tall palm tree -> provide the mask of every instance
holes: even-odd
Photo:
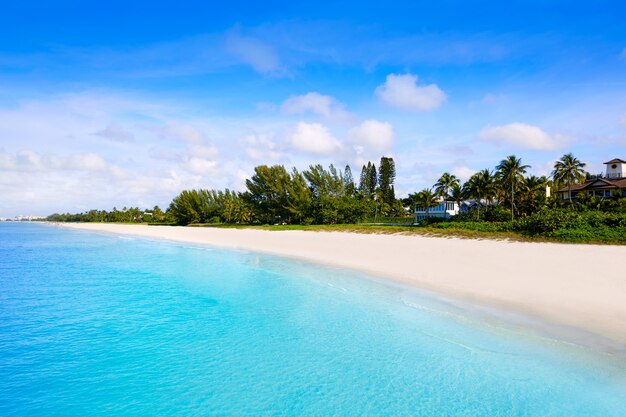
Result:
[[[495,194],[495,188],[494,177],[492,173],[489,169],[483,169],[473,175],[464,185],[465,195],[473,197],[477,202],[477,219],[480,219],[480,206],[483,198],[487,204],[491,198],[492,199]]]
[[[454,184],[459,185],[460,183],[459,179],[454,175],[447,172],[443,174],[435,184],[435,190],[440,196],[447,197]]]
[[[511,195],[510,193],[511,201],[511,220],[514,220],[515,200],[515,190],[523,180],[526,169],[530,167],[529,165],[523,165],[520,158],[518,158],[514,155],[510,155],[506,159],[502,160],[496,168],[498,177],[504,186],[508,188],[510,187]]]
[[[457,203],[457,204],[459,208],[460,209],[462,202],[465,200],[466,196],[465,188],[460,185],[461,184],[457,182],[452,185],[449,192],[448,197]]]
[[[532,175],[523,179],[523,182],[520,187],[519,199],[520,205],[520,212],[526,211],[527,212],[532,212],[536,211],[546,203],[546,186],[548,182],[547,178],[545,176],[539,177]]]
[[[417,203],[426,209],[425,210],[426,218],[429,218],[429,208],[436,207],[439,203],[438,194],[429,188],[425,188],[417,194]]]
[[[571,190],[572,183],[583,181],[586,175],[586,171],[583,168],[587,165],[574,157],[572,153],[569,153],[562,156],[554,165],[554,169],[551,174],[556,183],[560,183],[567,182],[568,188],[568,195],[570,202],[570,204],[573,208],[573,204]]]

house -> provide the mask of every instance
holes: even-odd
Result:
[[[435,217],[447,219],[460,213],[460,208],[458,203],[453,201],[447,201],[441,197],[438,205],[434,207],[429,208],[428,213],[428,217],[432,218]],[[415,223],[418,223],[422,220],[426,218],[426,209],[423,207],[416,207],[415,212]]]
[[[616,158],[604,163],[606,166],[606,174],[590,178],[581,184],[573,184],[571,187],[571,198],[576,199],[578,194],[585,193],[594,196],[609,198],[616,196],[626,196],[626,161],[621,159]],[[563,200],[570,200],[569,189],[566,185],[558,191]]]

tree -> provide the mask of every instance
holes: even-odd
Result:
[[[211,216],[216,208],[212,203],[213,201],[211,191],[207,190],[184,190],[179,195],[174,198],[169,207],[169,210],[174,217],[177,223],[184,225],[195,223],[202,223],[207,221]]]
[[[495,193],[494,181],[494,177],[492,173],[489,169],[483,169],[473,175],[464,185],[464,194],[477,200],[477,219],[480,219],[480,205],[483,198],[487,202],[492,199]]]
[[[442,174],[438,181],[435,184],[435,191],[441,196],[445,198],[449,195],[451,188],[455,185],[460,185],[460,181],[455,175],[445,172],[447,173]]]
[[[417,204],[418,204],[425,209],[426,218],[429,219],[429,212],[430,208],[435,207],[439,204],[439,198],[438,194],[429,188],[425,188],[417,194],[416,199]]]
[[[571,192],[572,183],[584,181],[586,172],[583,168],[587,165],[574,157],[572,153],[569,153],[562,156],[554,165],[554,169],[551,174],[555,182],[559,184],[566,182],[568,187],[568,195],[570,202],[570,204],[573,208],[573,204]]]
[[[394,191],[393,187],[396,173],[394,160],[390,157],[381,157],[378,176],[378,184],[383,203],[391,205],[395,199]]]
[[[255,173],[250,179],[246,180],[246,186],[248,190],[246,197],[256,213],[259,220],[265,223],[273,223],[288,220],[290,213],[286,208],[288,196],[287,187],[291,179],[290,175],[282,165],[275,165],[270,167],[263,165],[255,167]]]
[[[539,177],[533,175],[525,178],[520,186],[519,193],[519,211],[523,213],[531,213],[537,211],[546,204],[546,191],[547,179],[545,176]]]
[[[511,220],[514,220],[515,200],[515,190],[523,180],[526,169],[530,167],[529,165],[523,165],[520,158],[518,158],[514,155],[509,155],[506,159],[502,160],[496,168],[497,170],[497,176],[503,186],[510,190]]]
[[[289,195],[286,208],[296,217],[297,217],[300,224],[304,223],[311,206],[311,190],[309,187],[303,174],[298,172],[296,168],[293,168],[290,184],[286,187]]]
[[[368,191],[367,183],[368,173],[368,169],[365,163],[362,167],[362,168],[360,176],[358,189],[361,194],[363,195],[367,195],[367,189]]]
[[[344,170],[344,183],[345,191],[346,195],[351,196],[355,195],[356,189],[351,169],[349,165],[346,165],[345,169]]]
[[[452,184],[448,194],[448,198],[449,198],[456,202],[460,210],[460,208],[462,203],[465,199],[466,197],[466,193],[464,187],[461,187],[460,182],[456,182]]]
[[[368,162],[366,170],[366,191],[367,195],[372,197],[375,196],[377,187],[377,171],[374,163]]]

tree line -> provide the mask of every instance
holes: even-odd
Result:
[[[398,222],[411,223],[415,209],[419,207],[428,210],[445,201],[453,201],[466,208],[463,213],[450,219],[453,225],[435,225],[439,227],[458,227],[491,230],[545,231],[552,229],[544,224],[546,219],[567,228],[576,223],[592,231],[595,225],[626,223],[626,200],[617,195],[610,199],[580,193],[575,199],[563,200],[558,194],[558,189],[568,189],[590,177],[583,163],[569,152],[555,163],[550,176],[528,175],[530,167],[514,154],[504,158],[493,168],[481,169],[464,182],[451,173],[443,173],[433,186],[411,194],[405,199],[396,198],[394,185],[396,170],[393,158],[382,157],[377,166],[371,161],[363,165],[358,180],[354,179],[350,165],[341,170],[333,166],[312,165],[302,171],[295,168],[288,169],[281,165],[261,165],[254,168],[254,173],[245,183],[245,191],[221,190],[185,190],[176,196],[164,212],[157,206],[146,211],[135,207],[109,211],[95,210],[77,214],[54,214],[47,218],[52,221],[119,222],[138,222],[177,224],[183,225],[209,223],[244,224],[351,224],[369,222]],[[443,219],[428,218],[421,226],[437,223]],[[583,218],[571,212],[590,213]],[[547,185],[553,191],[551,196],[546,195]]]
[[[491,210],[498,210],[498,220],[506,220],[503,215],[505,207],[508,212],[508,219],[513,220],[517,217],[530,215],[546,207],[556,208],[566,204],[558,194],[558,190],[567,187],[571,196],[571,186],[584,181],[590,174],[583,169],[587,165],[569,153],[564,155],[555,163],[550,177],[544,176],[526,175],[530,166],[523,163],[521,159],[512,154],[501,161],[494,169],[485,168],[475,173],[464,184],[455,175],[445,172],[433,186],[409,195],[407,202],[426,211],[427,218],[429,209],[438,205],[442,199],[456,202],[459,206],[464,202],[468,202],[476,220],[480,220]],[[580,196],[583,203],[596,200],[591,196]],[[580,200],[576,203],[570,198],[566,203],[573,207],[575,203],[581,209]],[[550,197],[546,193],[548,189],[552,190]],[[481,208],[483,213],[481,218]]]
[[[402,217],[407,215],[403,202],[395,197],[394,183],[396,174],[395,163],[392,157],[381,157],[378,167],[371,161],[363,165],[357,184],[348,164],[342,171],[331,164],[327,169],[318,163],[301,172],[295,168],[288,170],[282,165],[261,165],[254,168],[254,173],[246,182],[246,190],[241,192],[230,190],[184,190],[174,198],[164,213],[158,208],[142,211],[137,208],[108,211],[93,210],[77,214],[53,214],[47,218],[51,221],[78,221],[174,223],[182,225],[201,223],[275,224],[336,224],[357,223],[378,217]]]

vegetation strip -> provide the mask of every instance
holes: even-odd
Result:
[[[409,195],[404,199],[395,198],[395,164],[393,158],[381,157],[378,170],[373,162],[363,165],[358,183],[354,180],[349,165],[343,171],[331,165],[327,170],[318,163],[301,172],[294,168],[290,171],[281,165],[256,167],[253,176],[246,181],[246,191],[216,190],[185,190],[175,197],[165,212],[155,206],[151,211],[132,208],[111,211],[95,210],[77,214],[54,214],[48,217],[49,221],[144,223],[190,225],[220,225],[224,227],[261,227],[279,230],[331,230],[364,233],[405,233],[427,235],[520,240],[592,243],[626,243],[626,201],[623,190],[598,196],[583,191],[573,196],[573,189],[582,189],[581,185],[603,176],[593,177],[583,170],[586,165],[569,153],[555,163],[551,178],[526,175],[530,167],[513,155],[501,160],[494,170],[484,169],[471,176],[464,184],[454,175],[445,172],[433,187]],[[466,209],[450,218],[430,217],[430,209],[448,200]],[[425,212],[425,218],[415,224],[413,215],[419,207]],[[548,190],[561,191],[551,195]]]

